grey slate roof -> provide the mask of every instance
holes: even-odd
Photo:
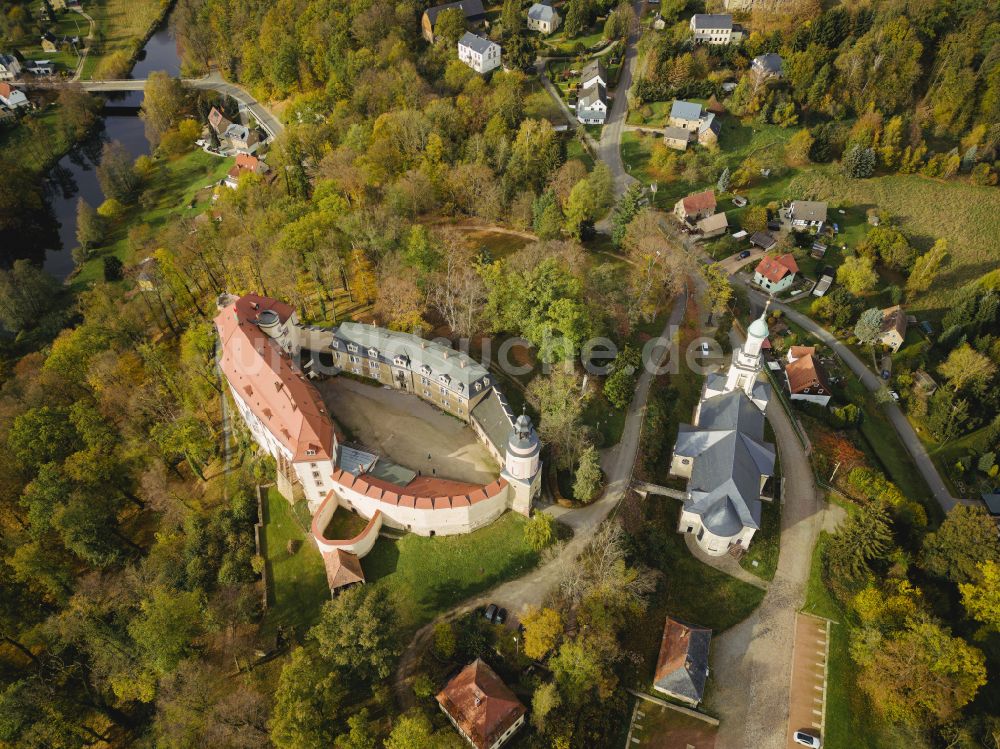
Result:
[[[708,398],[702,402],[698,426],[681,425],[675,449],[675,454],[692,458],[694,462],[688,486],[690,497],[684,508],[701,516],[703,525],[716,536],[733,536],[743,527],[759,529],[761,516],[760,489],[761,476],[773,474],[775,458],[774,446],[763,441],[764,415],[741,389]]]
[[[361,354],[369,357],[368,349],[375,349],[378,360],[394,365],[396,357],[403,357],[404,365],[416,375],[427,377],[436,385],[444,385],[471,398],[492,384],[492,379],[484,367],[466,354],[444,345],[407,333],[398,332],[353,322],[344,322],[334,332],[335,340],[340,342],[338,350],[347,351],[346,344],[353,343],[357,345]],[[447,381],[438,380],[443,375]]]
[[[674,100],[670,112],[670,117],[694,121],[700,119],[702,109],[700,104],[679,100]]]
[[[471,33],[466,31],[459,41],[459,45],[469,48],[480,54],[485,54],[489,47],[494,44],[491,40]]]
[[[607,74],[600,58],[592,60],[585,65],[581,73],[581,80],[584,81],[594,77],[599,77],[601,81],[607,83]]]
[[[549,5],[540,3],[536,3],[529,9],[528,14],[529,18],[537,21],[550,22],[557,15],[555,10]]]
[[[471,416],[481,427],[489,441],[499,453],[503,453],[514,423],[514,416],[504,396],[498,390],[494,389],[472,409]]]
[[[452,2],[429,8],[425,12],[430,22],[432,27],[436,24],[437,16],[443,11],[447,9],[456,8],[461,9],[467,19],[476,19],[485,16],[485,11],[481,0],[460,0],[456,2]]]
[[[690,139],[690,131],[684,128],[671,126],[664,127],[664,137],[670,139],[684,140],[686,141]]]
[[[580,91],[577,104],[578,110],[583,109],[590,109],[598,101],[606,103],[606,90],[604,86],[599,83],[596,83]]]
[[[711,630],[686,624],[668,617],[666,621],[658,667],[655,676],[654,686],[658,689],[684,697],[696,703],[702,701],[709,668],[709,647],[711,639]]]
[[[753,68],[764,74],[781,75],[783,67],[783,62],[781,56],[772,52],[760,55],[753,59],[752,64]]]
[[[733,29],[732,15],[728,14],[694,14],[693,19],[695,29]]]
[[[707,113],[698,128],[698,134],[704,133],[706,130],[710,130],[717,135],[720,133],[721,129],[720,121],[716,118],[714,113]]]
[[[827,218],[827,203],[822,201],[792,201],[789,208],[790,213],[793,219],[807,221],[821,221],[825,222]]]

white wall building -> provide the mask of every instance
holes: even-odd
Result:
[[[9,81],[13,80],[21,74],[22,68],[21,64],[15,56],[7,54],[0,54],[0,81]]]
[[[529,8],[527,16],[527,25],[528,29],[540,32],[541,34],[546,35],[553,33],[559,26],[562,19],[556,10],[549,4],[539,2],[534,4]]]
[[[501,62],[501,46],[487,39],[467,32],[458,40],[458,56],[461,61],[480,74],[486,73],[500,66]]]
[[[690,21],[690,27],[695,43],[703,43],[717,45],[724,45],[741,41],[743,37],[743,30],[738,24],[734,24],[730,14],[694,14]]]

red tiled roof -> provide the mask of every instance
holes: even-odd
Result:
[[[437,696],[439,704],[478,749],[487,749],[527,712],[525,707],[487,664],[478,658],[451,680]]]
[[[810,388],[817,389],[820,394],[829,394],[829,390],[824,373],[812,354],[801,357],[787,365],[785,369],[791,393],[801,393]]]
[[[717,205],[714,190],[709,189],[705,191],[686,196],[682,200],[684,208],[687,213],[695,213],[707,210],[714,211]]]
[[[794,258],[790,253],[778,256],[765,256],[754,271],[773,283],[780,280],[790,273],[797,273],[799,270]]]
[[[247,294],[225,307],[214,320],[222,345],[221,368],[233,388],[278,441],[292,453],[292,462],[331,460],[335,452],[334,427],[317,389],[292,368],[290,358],[255,324],[259,314],[266,310],[273,310],[284,324],[294,312],[293,307],[273,299]]]
[[[792,345],[789,350],[792,359],[797,359],[815,354],[815,346],[810,346]]]
[[[691,632],[712,632],[708,629],[691,626],[667,616],[665,623],[658,660],[654,676],[654,682],[659,681],[675,671],[685,667],[688,657],[690,638]]]
[[[5,82],[0,82],[0,96],[5,98],[9,98],[11,94],[15,89],[9,84]]]
[[[323,554],[327,577],[330,589],[334,590],[347,585],[365,582],[365,577],[359,559],[356,554],[340,549]]]
[[[256,171],[261,163],[257,157],[247,154],[237,154],[235,162],[237,168]]]

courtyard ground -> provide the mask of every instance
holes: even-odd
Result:
[[[484,446],[480,444],[471,428],[458,419],[446,414],[415,396],[380,386],[370,385],[345,377],[335,377],[322,382],[318,386],[330,413],[339,424],[346,429],[352,439],[396,463],[426,475],[436,472],[438,477],[478,484],[489,483],[496,479],[499,469]]]
[[[645,747],[651,749],[714,749],[718,727],[703,719],[695,717],[672,707],[643,698],[637,700],[633,710],[629,745],[636,748]]]

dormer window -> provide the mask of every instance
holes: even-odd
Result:
[[[438,376],[438,381],[444,384],[449,384],[451,379],[449,375],[445,374],[442,374]]]
[[[377,349],[373,347],[368,349],[368,356],[372,358],[377,358],[379,353]]]
[[[457,386],[457,390],[460,392],[464,392],[465,387],[463,383],[459,383]]]
[[[335,349],[339,349],[340,347],[340,342],[337,340],[333,340],[331,344],[331,348]]]
[[[402,367],[408,366],[409,362],[408,356],[401,355],[397,355],[393,360],[395,365]]]
[[[421,374],[425,375],[429,375],[433,372],[432,371],[430,366],[425,364],[421,366],[420,370]]]
[[[490,383],[490,378],[488,377],[484,377],[482,382],[484,386],[488,386],[492,383]]]
[[[474,387],[476,392],[480,392],[482,390],[483,384],[480,382],[475,382]]]
[[[348,350],[352,353],[357,353],[359,349],[357,345],[353,343],[349,343],[348,346]]]
[[[309,448],[304,453],[308,456],[313,456],[317,454],[317,450]]]

